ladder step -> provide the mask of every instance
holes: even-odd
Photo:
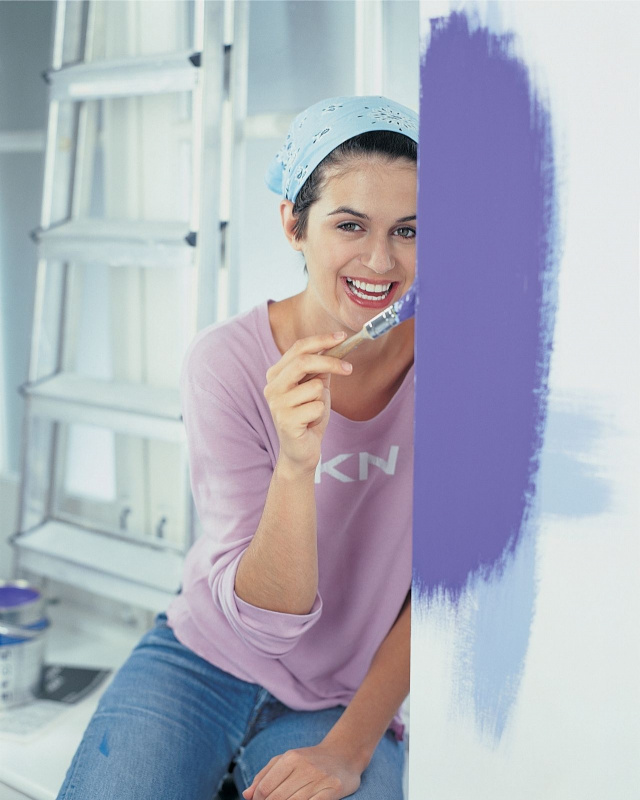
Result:
[[[36,229],[31,236],[37,242],[39,257],[51,260],[106,263],[111,266],[174,267],[193,266],[195,251],[191,243],[193,239],[186,222],[161,222],[89,219],[81,219],[68,222],[46,229]]]
[[[176,53],[68,65],[57,70],[51,69],[43,73],[50,86],[50,100],[71,101],[188,91],[193,90],[197,84],[199,73],[199,55],[190,50]]]
[[[107,428],[121,433],[148,438],[180,442],[186,440],[181,419],[179,393],[177,389],[152,387],[143,384],[123,383],[91,378],[73,373],[60,373],[38,382],[24,385],[20,389],[30,400],[30,410],[33,415],[69,424],[84,424]]]
[[[13,545],[19,550],[21,567],[33,573],[71,584],[85,590],[156,611],[164,610],[179,588],[181,580],[183,557],[177,553],[111,537],[103,533],[54,520],[49,520],[36,528],[13,536]]]

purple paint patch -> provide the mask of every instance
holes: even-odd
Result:
[[[521,538],[534,493],[546,411],[547,383],[555,306],[556,226],[555,175],[549,113],[532,88],[526,66],[512,54],[513,37],[492,35],[485,27],[472,30],[465,15],[457,14],[432,22],[432,38],[421,68],[418,266],[421,299],[416,310],[416,439],[414,509],[414,587],[419,595],[433,596],[444,590],[455,601],[471,576],[500,572]]]

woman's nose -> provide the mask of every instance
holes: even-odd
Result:
[[[361,256],[361,261],[364,266],[379,274],[383,274],[393,269],[394,263],[386,236],[369,240],[369,246]]]

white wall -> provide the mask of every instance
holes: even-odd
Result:
[[[539,531],[535,545],[536,603],[523,676],[505,731],[498,743],[482,737],[472,712],[460,702],[458,679],[465,666],[459,662],[460,619],[413,617],[410,800],[508,799],[529,800],[594,800],[639,797],[640,787],[640,701],[638,509],[639,357],[638,268],[639,144],[640,4],[620,2],[494,2],[479,5],[493,30],[512,28],[521,36],[524,55],[541,85],[548,88],[556,134],[564,243],[559,282],[559,302],[551,369],[548,431],[542,456]],[[422,17],[432,14],[430,2],[422,3]]]

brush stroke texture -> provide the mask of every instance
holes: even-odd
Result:
[[[413,581],[414,597],[426,599],[442,596],[456,602],[470,581],[501,576],[529,527],[543,436],[555,305],[556,229],[555,177],[550,115],[532,85],[526,66],[514,56],[512,36],[496,36],[483,27],[473,28],[464,14],[453,14],[445,19],[432,21],[432,37],[421,68],[418,267],[420,295],[416,311],[416,396]]]

